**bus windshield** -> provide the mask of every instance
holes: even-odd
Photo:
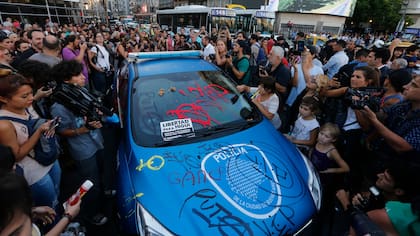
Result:
[[[173,9],[159,10],[157,11],[157,15],[158,21],[160,25],[168,25],[173,31],[178,28],[183,27],[193,28],[197,29],[201,27],[201,26],[205,26],[210,33],[212,27],[219,29],[224,26],[229,27],[230,31],[233,32],[235,24],[235,12],[233,9],[223,8],[214,8],[203,6],[197,6],[191,5],[189,6],[185,6],[177,7]]]

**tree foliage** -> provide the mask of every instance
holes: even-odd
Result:
[[[353,22],[353,26],[359,27],[362,23],[366,23],[372,21],[371,25],[374,30],[377,31],[394,32],[398,23],[401,18],[401,14],[400,13],[403,0],[357,0],[353,16],[346,22]]]

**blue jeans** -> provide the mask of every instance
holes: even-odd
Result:
[[[79,160],[75,160],[78,171],[84,181],[88,179],[92,181],[94,185],[86,194],[83,198],[81,206],[80,216],[86,218],[92,218],[99,211],[99,207],[102,207],[102,194],[101,187],[102,183],[99,170],[97,160],[103,158],[103,150],[98,150],[93,156],[87,159]]]
[[[30,186],[33,200],[35,206],[49,206],[56,210],[58,205],[58,199],[60,187],[61,173],[61,168],[57,159],[48,173],[38,181]]]
[[[105,93],[107,89],[107,84],[106,79],[105,72],[101,72],[94,70],[92,74],[93,75],[91,79],[93,84],[94,89],[103,94],[105,94]]]

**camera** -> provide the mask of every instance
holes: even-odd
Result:
[[[209,54],[209,56],[208,56],[211,61],[214,61],[216,58],[215,54]]]
[[[383,207],[384,202],[383,201],[382,197],[379,191],[375,186],[371,186],[369,189],[370,195],[369,197],[363,197],[363,199],[361,200],[359,205],[355,205],[354,208],[364,212],[375,209]]]
[[[98,98],[89,93],[86,88],[80,87],[72,84],[66,83],[62,83],[57,85],[53,92],[51,96],[52,101],[58,102],[68,109],[72,111],[75,115],[83,117],[86,116],[88,122],[93,121],[100,121],[103,115],[107,116],[111,116],[114,114],[109,109],[102,105],[102,101]],[[97,112],[100,111],[101,113]]]
[[[346,93],[345,96],[345,100],[350,103],[350,107],[353,109],[360,110],[364,108],[364,106],[368,106],[373,112],[378,112],[380,108],[380,100],[384,92],[384,88],[370,87],[366,87],[368,88],[355,89],[349,88]]]
[[[57,85],[56,81],[52,81],[54,80],[50,81],[49,81],[44,84],[42,90],[45,91],[49,91],[47,90],[53,89],[53,90],[55,89]]]

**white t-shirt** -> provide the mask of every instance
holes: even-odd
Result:
[[[280,128],[281,124],[281,121],[279,116],[277,112],[279,107],[279,99],[277,95],[276,94],[272,94],[269,99],[266,100],[262,102],[261,103],[265,109],[267,109],[270,113],[274,114],[274,116],[270,121],[274,126],[276,129]],[[251,87],[249,91],[253,94],[259,89],[255,87]]]
[[[315,129],[319,127],[319,123],[315,118],[310,120],[304,120],[300,115],[297,120],[296,119],[295,124],[291,133],[290,136],[298,140],[310,140],[310,132]]]
[[[96,44],[96,48],[95,46],[91,48],[91,51],[95,53],[97,56],[97,61],[96,65],[101,68],[105,68],[108,70],[110,69],[109,54],[105,47],[100,45]],[[97,49],[97,47],[99,49],[99,53]]]
[[[343,130],[347,131],[349,130],[356,129],[360,129],[361,127],[357,120],[356,114],[355,114],[354,110],[350,107],[348,107],[346,120],[344,124]]]
[[[210,54],[215,54],[215,49],[213,45],[209,43],[204,49],[203,51],[203,55],[206,60],[208,58]]]

